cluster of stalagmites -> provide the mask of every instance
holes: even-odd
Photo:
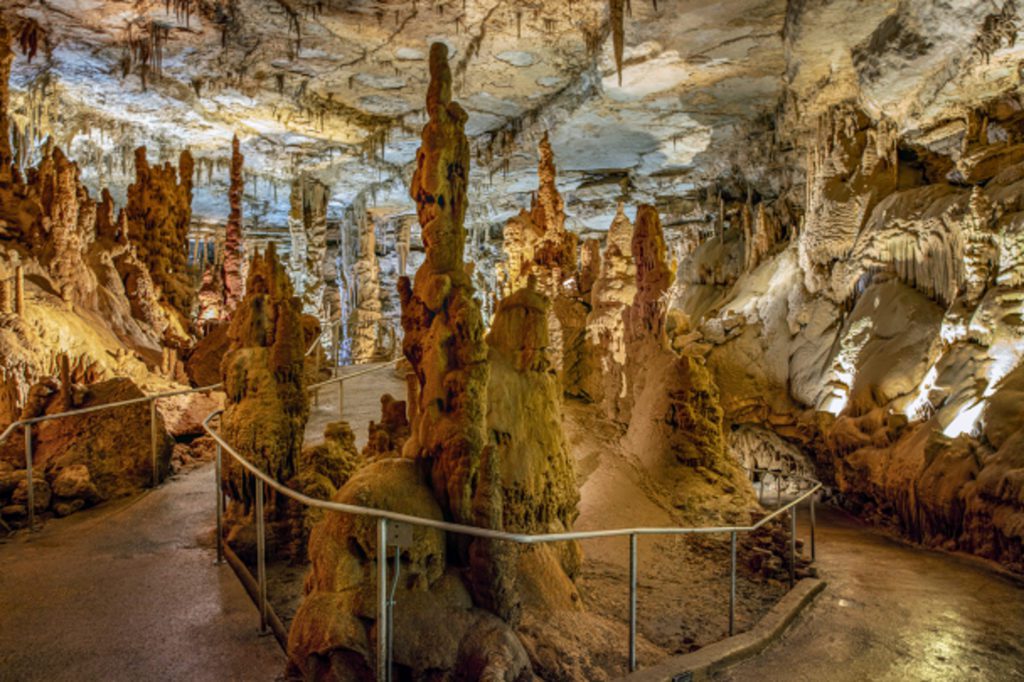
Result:
[[[191,158],[184,152],[179,166],[149,167],[143,147],[136,151],[136,179],[129,189],[126,207],[118,213],[106,189],[96,202],[80,181],[79,168],[57,148],[47,143],[37,166],[25,170],[16,163],[10,144],[9,79],[13,56],[8,29],[0,24],[0,377],[0,421],[5,425],[15,420],[143,396],[138,385],[184,379],[177,353],[189,343],[191,280],[186,270],[186,235],[191,217]],[[173,452],[167,432],[192,440],[199,426],[182,400],[172,400],[159,407],[155,472],[151,457],[149,415],[147,404],[41,423],[32,430],[37,510],[63,515],[87,505],[136,490],[164,477],[172,463],[203,457],[201,451],[178,442]],[[0,487],[5,522],[20,522],[24,516],[26,463],[20,430],[5,444]]]
[[[384,396],[381,424],[371,424],[369,444],[333,500],[485,528],[533,534],[571,530],[580,500],[573,463],[561,428],[563,394],[592,396],[624,423],[637,414],[636,433],[655,429],[643,444],[657,461],[685,462],[736,493],[741,478],[727,459],[717,392],[701,360],[672,351],[666,335],[665,295],[671,282],[660,223],[653,207],[641,207],[636,232],[620,211],[602,263],[597,242],[585,244],[579,259],[575,237],[565,229],[562,202],[555,188],[553,158],[546,138],[541,144],[541,186],[531,212],[512,220],[505,238],[509,258],[504,291],[486,336],[464,251],[469,149],[463,129],[467,115],[451,98],[451,77],[443,44],[431,48],[428,114],[411,189],[427,253],[413,280],[400,279],[404,354],[410,367],[409,405]],[[358,679],[372,674],[377,652],[376,563],[400,557],[393,661],[403,675],[505,680],[588,676],[591,666],[577,625],[583,613],[575,582],[583,559],[576,542],[527,545],[413,528],[411,544],[380,556],[373,519],[330,513],[310,531],[306,596],[291,626],[288,664],[294,674],[316,679]],[[580,654],[564,661],[549,654],[552,641]],[[609,631],[587,626],[588,637],[601,639]],[[642,372],[633,365],[634,354],[648,363]]]
[[[407,428],[390,400],[383,401],[385,420],[408,432],[400,457],[388,429],[372,428],[368,460],[337,493],[336,500],[489,528],[531,531],[558,530],[571,527],[577,497],[572,465],[562,440],[558,408],[561,392],[547,354],[547,298],[528,287],[502,303],[487,339],[463,259],[468,147],[463,128],[467,114],[452,101],[445,46],[435,45],[431,53],[431,82],[427,102],[430,120],[424,131],[412,188],[423,230],[426,258],[413,281],[401,280],[404,350],[415,378],[415,399]],[[574,546],[542,547],[520,552],[514,545],[415,528],[412,545],[401,550],[401,577],[396,615],[395,664],[415,676],[429,671],[475,679],[519,679],[529,675],[530,661],[514,627],[524,608],[537,607],[536,599],[567,599],[574,590],[570,576],[579,563]],[[291,666],[306,676],[343,678],[367,673],[373,668],[375,627],[375,563],[380,560],[372,520],[332,514],[313,530],[310,540],[311,571],[306,598],[293,623],[289,645]],[[537,425],[536,414],[547,415],[548,423]]]
[[[866,516],[893,523],[911,537],[931,545],[973,552],[1024,571],[1024,504],[1020,495],[1021,449],[1020,368],[1024,349],[1022,317],[1024,250],[1024,125],[1016,99],[1001,98],[967,113],[961,129],[943,133],[951,138],[907,152],[893,123],[872,120],[852,104],[838,105],[820,117],[808,154],[803,218],[799,218],[792,192],[755,205],[718,201],[716,225],[682,262],[682,280],[672,288],[672,304],[686,333],[674,338],[703,355],[720,392],[725,421],[733,425],[732,449],[746,463],[809,472],[808,461],[844,503]]]

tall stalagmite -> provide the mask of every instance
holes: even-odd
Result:
[[[240,145],[237,135],[232,140],[232,155],[230,173],[229,202],[230,210],[225,232],[222,277],[224,289],[224,312],[229,313],[235,309],[244,294],[242,241],[243,237],[243,225],[242,204],[244,185],[243,171],[244,157],[240,151]]]
[[[294,296],[290,280],[272,245],[264,255],[257,254],[250,263],[245,296],[234,313],[229,329],[230,347],[222,363],[222,374],[228,403],[221,420],[224,438],[263,471],[284,483],[293,476],[300,452],[309,409],[304,387],[304,343],[300,308]],[[242,502],[247,514],[251,504],[251,477],[238,466],[228,466],[227,485],[231,497]]]
[[[599,275],[592,288],[591,309],[586,321],[585,371],[582,385],[585,392],[591,399],[602,404],[608,417],[626,423],[629,418],[626,376],[626,347],[624,311],[632,305],[636,292],[636,269],[632,255],[633,226],[620,203],[615,217],[609,229]]]
[[[353,268],[356,288],[356,304],[352,345],[352,357],[355,362],[360,363],[373,361],[378,343],[378,329],[383,316],[380,296],[379,265],[376,254],[376,227],[372,216],[368,215],[359,227],[359,255]]]
[[[629,438],[636,450],[655,460],[669,454],[684,464],[731,472],[736,467],[729,458],[723,428],[723,415],[717,387],[702,358],[677,354],[670,348],[666,331],[667,293],[673,281],[673,274],[667,262],[667,251],[659,216],[653,206],[640,205],[637,212],[631,248],[636,268],[636,294],[630,307],[624,311],[626,350],[627,405],[630,412]]]
[[[474,523],[473,498],[486,440],[484,418],[485,398],[488,375],[481,314],[463,260],[466,233],[464,223],[470,156],[464,129],[467,115],[460,105],[451,101],[451,77],[445,44],[434,43],[430,53],[430,83],[426,99],[429,121],[424,128],[410,193],[416,203],[426,254],[412,287],[407,277],[399,280],[404,333],[403,350],[420,382],[419,401],[404,454],[428,462],[435,495],[455,521]]]

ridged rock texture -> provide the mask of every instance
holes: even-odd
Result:
[[[232,152],[230,172],[229,201],[229,215],[225,230],[223,263],[221,267],[222,273],[224,312],[230,314],[238,304],[244,294],[243,214],[242,202],[244,187],[243,169],[244,157],[241,152],[239,139],[236,134],[232,141]]]
[[[585,372],[581,384],[584,393],[592,400],[600,404],[609,417],[623,423],[629,422],[626,375],[626,347],[624,314],[636,295],[636,269],[632,255],[633,226],[624,212],[624,205],[620,202],[614,219],[608,231],[603,255],[600,260],[600,272],[591,289],[591,310],[586,319]]]
[[[353,267],[355,282],[356,305],[353,318],[352,358],[355,363],[371,362],[377,354],[378,340],[378,329],[383,318],[380,294],[379,265],[376,253],[376,227],[370,215],[359,225],[359,254]]]
[[[245,296],[233,314],[228,333],[230,345],[221,365],[227,404],[221,419],[221,432],[225,440],[262,471],[282,482],[288,482],[296,474],[309,407],[304,388],[304,364],[305,350],[300,302],[294,295],[290,280],[272,244],[265,253],[254,255],[250,263]],[[248,540],[242,534],[252,534],[251,515],[254,503],[254,478],[229,459],[224,471],[224,484],[229,497],[235,504],[229,510],[229,538],[243,544]],[[267,516],[272,528],[283,536],[282,542],[288,542],[291,527],[287,522],[289,512],[287,502],[268,492]]]
[[[125,209],[129,239],[141,260],[147,267],[159,292],[159,298],[179,314],[183,330],[188,327],[185,321],[190,318],[194,295],[193,286],[187,263],[189,230],[191,225],[192,184],[194,163],[190,153],[186,150],[181,153],[177,169],[169,163],[159,166],[150,166],[147,160],[145,146],[135,150],[136,181],[129,187]]]
[[[506,260],[502,267],[500,287],[503,296],[508,296],[526,286],[530,277],[536,278],[536,288],[551,298],[553,303],[549,328],[551,336],[552,359],[562,378],[564,389],[571,394],[578,394],[581,356],[584,339],[584,326],[589,307],[589,296],[581,293],[577,276],[578,258],[578,237],[565,228],[564,202],[557,189],[554,155],[546,132],[538,145],[538,171],[539,185],[529,212],[522,210],[506,224],[503,244]],[[572,280],[567,287],[562,283]]]

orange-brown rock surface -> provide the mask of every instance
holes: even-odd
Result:
[[[136,181],[129,187],[125,210],[128,228],[128,237],[139,257],[148,269],[159,292],[159,299],[175,310],[183,321],[190,317],[194,295],[191,277],[187,269],[187,248],[191,217],[193,162],[191,155],[187,150],[181,153],[177,170],[169,163],[159,166],[150,166],[147,160],[145,146],[135,150]]]
[[[221,433],[241,454],[267,474],[285,483],[296,474],[309,407],[304,388],[304,364],[305,350],[300,305],[294,296],[290,281],[271,244],[265,254],[254,256],[250,263],[245,296],[233,314],[228,333],[230,346],[221,366],[227,404],[221,420]],[[225,469],[225,484],[229,497],[238,504],[231,517],[238,522],[230,531],[236,536],[252,532],[249,518],[254,501],[253,478],[236,463],[230,463]],[[267,514],[273,527],[285,525],[289,512],[285,502],[269,494]]]
[[[586,321],[585,369],[581,384],[584,393],[592,400],[601,404],[609,417],[624,422],[628,422],[627,386],[625,372],[627,363],[624,313],[632,304],[636,291],[636,269],[632,255],[633,226],[626,215],[620,202],[616,215],[609,229],[603,256],[600,261],[600,273],[592,286],[591,308]]]
[[[232,153],[230,173],[229,202],[229,215],[225,230],[224,251],[222,269],[223,299],[224,311],[228,313],[234,310],[244,294],[244,257],[242,251],[243,224],[242,207],[244,184],[243,172],[244,158],[240,150],[240,144],[237,135],[232,139]]]

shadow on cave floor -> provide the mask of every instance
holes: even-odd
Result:
[[[7,680],[183,680],[276,679],[284,668],[284,658],[274,638],[257,636],[258,614],[229,565],[214,566],[213,533],[214,465],[208,464],[173,478],[153,491],[48,522],[36,535],[23,532],[0,546],[0,679]]]
[[[1024,647],[1019,636],[1024,627],[1024,584],[1000,574],[974,560],[907,545],[832,508],[818,508],[817,567],[829,584],[827,589],[784,637],[760,656],[721,673],[714,679],[723,681],[770,680],[1017,680],[1024,679]]]

